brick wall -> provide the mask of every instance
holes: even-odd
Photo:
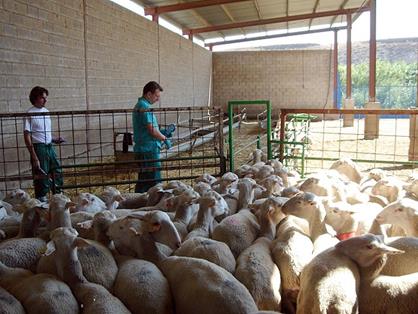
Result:
[[[278,112],[278,108],[328,108],[333,106],[332,90],[332,54],[328,51],[317,50],[307,51],[293,51],[229,52],[219,52],[213,54],[213,82],[214,104],[226,107],[228,100],[245,100],[266,99],[271,101],[274,113]]]
[[[212,56],[211,52],[170,31],[107,0],[0,0],[0,112],[23,112],[31,107],[28,97],[31,88],[36,85],[47,87],[50,93],[47,106],[51,111],[97,109],[109,109],[132,108],[141,94],[143,85],[150,80],[159,80],[164,88],[161,103],[161,107],[198,106],[207,105],[209,94],[208,89],[211,72]],[[18,167],[25,170],[29,168],[28,155],[23,140],[21,119],[9,120],[1,125],[2,138],[0,142],[3,147],[13,147],[17,141],[19,148],[4,150],[4,154],[0,154],[0,161],[13,162],[19,159]],[[65,131],[73,128],[79,131],[89,126],[89,141],[98,142],[102,136],[108,143],[114,132],[110,130],[100,132],[94,129],[98,119],[96,116],[88,121],[82,118],[61,120],[60,128],[70,143],[86,143],[87,139],[84,132],[75,132]],[[82,153],[87,147],[79,144],[74,152],[70,147],[61,150],[61,156],[69,156]],[[5,167],[3,164],[0,168],[0,174],[5,173],[11,174],[16,172],[16,167]],[[105,124],[104,117],[100,123]]]
[[[52,110],[85,109],[131,108],[142,91],[143,85],[150,80],[160,80],[165,89],[162,100],[162,106],[175,106],[206,105],[208,100],[207,84],[211,69],[211,53],[186,39],[163,28],[150,21],[131,12],[107,0],[0,0],[0,112],[26,111],[30,106],[28,94],[32,86],[39,85],[47,87],[50,92],[48,108]],[[201,85],[206,85],[206,92],[196,91]]]

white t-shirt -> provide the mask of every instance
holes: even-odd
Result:
[[[33,143],[39,143],[50,144],[52,140],[51,124],[51,120],[49,115],[42,115],[40,116],[29,116],[24,119],[24,130],[31,132],[32,140]],[[41,108],[33,107],[26,112],[31,113],[37,113],[50,112],[45,107]]]

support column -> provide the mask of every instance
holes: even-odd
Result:
[[[159,15],[157,14],[153,14],[152,17],[152,21],[157,23],[158,25],[159,21]]]
[[[338,84],[338,79],[337,81],[338,75],[338,32],[336,29],[334,32],[334,47],[333,64],[334,72],[333,83],[334,107],[335,108],[337,108],[337,104]]]
[[[193,34],[191,33],[189,34],[188,35],[188,39],[192,41],[193,41]]]
[[[375,84],[376,78],[376,0],[370,0],[370,33],[369,52],[370,50],[369,59],[369,102],[365,105],[365,109],[381,109],[380,104],[376,99],[376,88]],[[374,139],[378,138],[379,134],[379,115],[366,115],[365,122],[365,139]]]
[[[410,141],[409,147],[408,156],[409,161],[417,161],[418,159],[418,115],[412,115],[411,113],[410,118],[410,127],[409,131]],[[416,99],[416,107],[418,107],[418,96]],[[418,87],[417,89],[417,97],[418,95]],[[418,81],[417,83],[417,88],[418,86]],[[418,72],[417,75],[418,77]]]
[[[344,105],[344,109],[354,109],[355,101],[352,97],[352,79],[351,74],[352,56],[351,51],[352,53],[352,43],[351,38],[352,22],[352,18],[351,14],[347,14],[347,32],[346,55],[346,97]],[[343,127],[352,127],[354,124],[354,115],[350,114],[350,115],[345,114],[343,118]]]

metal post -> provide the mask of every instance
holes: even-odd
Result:
[[[285,125],[286,117],[287,113],[282,110],[280,114],[280,146],[279,150],[280,152],[279,159],[282,163],[284,159],[284,148],[285,130]]]
[[[347,42],[346,47],[347,45],[346,60],[346,97],[347,99],[351,99],[352,89],[352,80],[351,73],[352,67],[351,69],[352,61],[352,45],[351,38],[352,22],[352,18],[351,14],[347,14]]]
[[[338,71],[338,31],[334,31],[334,61],[333,59],[334,67],[334,89],[333,87],[334,93],[334,108],[337,108],[337,101],[338,83],[337,79]]]
[[[228,134],[229,148],[229,161],[230,167],[229,171],[233,171],[234,167],[234,159],[233,136],[232,131],[233,133],[233,104],[232,102],[228,102],[228,120],[229,130]]]
[[[269,160],[272,159],[272,155],[271,138],[272,134],[271,125],[271,104],[269,100],[267,103],[267,155]]]
[[[376,0],[370,0],[370,28],[369,57],[369,102],[376,102],[376,88],[375,84],[376,78]]]
[[[159,14],[153,14],[152,17],[152,21],[157,23],[158,25],[159,19]]]

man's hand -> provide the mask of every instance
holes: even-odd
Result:
[[[66,142],[66,140],[62,137],[55,137],[52,139],[52,143],[56,144],[60,144]]]
[[[163,143],[164,143],[168,151],[172,146],[172,144],[170,140],[169,139],[165,139]]]
[[[175,124],[170,124],[165,128],[160,130],[161,134],[163,134],[165,137],[170,138],[172,137],[172,135],[176,129],[176,128]]]
[[[34,159],[32,159],[32,167],[33,171],[37,171],[42,170],[41,165],[38,158]]]

